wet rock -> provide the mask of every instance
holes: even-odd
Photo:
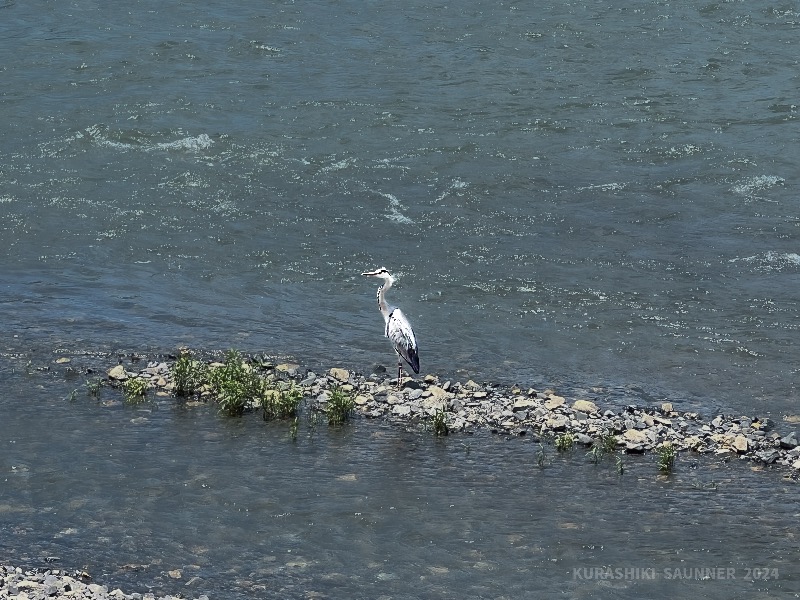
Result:
[[[780,453],[776,450],[766,450],[756,453],[755,458],[767,464],[771,464],[775,462],[780,457]]]
[[[739,453],[742,454],[747,452],[749,448],[749,442],[747,438],[743,435],[739,435],[735,437],[733,444],[734,449]]]
[[[563,397],[554,395],[549,397],[549,399],[544,403],[544,407],[548,410],[553,410],[564,405],[566,400]]]
[[[122,365],[118,365],[108,370],[108,375],[109,379],[120,381],[127,380],[128,376],[123,366]]]
[[[648,442],[648,438],[643,431],[636,429],[628,429],[623,435],[624,440],[628,443],[638,445],[642,445]]]
[[[526,410],[537,406],[536,401],[528,399],[519,399],[514,402],[512,410],[516,411],[519,410]]]
[[[593,402],[586,400],[576,400],[572,406],[573,410],[579,411],[583,413],[592,414],[599,413],[597,405]]]
[[[792,449],[798,446],[797,433],[793,432],[780,439],[780,447],[787,449]]]
[[[329,375],[335,379],[341,382],[346,382],[350,379],[350,374],[347,370],[340,368],[331,368],[329,371]]]
[[[442,398],[446,397],[450,395],[444,388],[434,385],[429,385],[426,391],[426,395],[432,396],[436,398]]]
[[[412,412],[410,406],[403,404],[397,404],[392,409],[392,414],[400,417],[407,416]]]
[[[295,377],[298,373],[299,365],[292,363],[283,363],[275,366],[275,370],[279,372],[284,373],[291,377]]]
[[[569,423],[568,419],[562,415],[556,415],[546,420],[546,427],[553,431],[560,431],[565,429]]]

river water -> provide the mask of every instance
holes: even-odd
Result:
[[[32,394],[23,365],[46,364],[65,352],[164,352],[179,346],[292,355],[301,363],[368,370],[395,362],[374,303],[375,284],[358,273],[384,265],[399,278],[391,295],[416,327],[423,373],[542,387],[616,404],[672,401],[679,409],[781,417],[797,413],[795,344],[800,326],[797,187],[800,6],[793,2],[557,3],[291,1],[185,4],[139,1],[120,6],[78,0],[68,3],[6,1],[0,4],[0,296],[6,393],[1,399],[5,473],[21,460],[34,475],[8,477],[3,493],[7,506],[23,503],[38,516],[4,514],[30,534],[5,548],[47,547],[67,525],[57,507],[64,489],[82,488],[71,517],[100,564],[132,564],[159,537],[184,546],[173,557],[205,546],[205,581],[226,573],[277,572],[289,550],[305,556],[312,589],[342,584],[346,594],[374,595],[357,586],[379,580],[389,596],[443,594],[463,584],[473,596],[518,596],[526,585],[584,595],[560,570],[563,565],[590,566],[581,545],[614,544],[609,563],[631,565],[643,544],[660,556],[674,546],[751,566],[787,557],[791,509],[782,512],[780,483],[737,469],[733,491],[696,492],[649,477],[616,479],[571,466],[531,471],[531,452],[491,440],[473,440],[468,464],[459,445],[358,425],[354,431],[290,449],[252,422],[221,425],[165,408],[139,428],[124,411],[52,407],[76,382],[56,380]],[[52,425],[31,418],[42,405],[57,414],[66,437],[53,441]],[[265,486],[312,504],[304,510],[262,497]],[[114,525],[90,526],[97,515],[135,509],[143,510]],[[104,453],[112,442],[130,449],[129,470]],[[379,498],[361,511],[339,496]],[[284,461],[277,486],[269,481],[267,466]],[[638,536],[628,531],[630,509],[640,511]],[[725,597],[732,589],[717,582],[703,591]],[[490,551],[475,540],[506,536]],[[217,492],[200,489],[205,468]],[[246,478],[238,484],[224,480],[228,469]],[[465,559],[490,566],[464,570]],[[592,509],[582,522],[570,512]],[[263,533],[277,544],[267,553]],[[213,522],[217,537],[199,527]],[[398,460],[408,472],[395,479]]]

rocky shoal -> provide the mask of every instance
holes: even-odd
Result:
[[[78,571],[71,572],[57,569],[26,569],[0,564],[0,597],[16,600],[64,600],[68,599],[83,600],[173,600],[181,597],[168,595],[157,597],[151,593],[140,594],[136,593],[128,594],[117,588],[110,590],[107,586],[94,583],[86,572]],[[201,595],[196,600],[208,600],[207,596]]]
[[[367,418],[418,422],[427,420],[442,410],[450,432],[472,433],[478,430],[488,430],[494,433],[555,439],[560,435],[571,434],[576,443],[589,446],[604,436],[615,435],[618,448],[628,453],[645,453],[669,443],[680,452],[736,456],[764,464],[788,467],[791,478],[800,476],[800,447],[796,430],[780,432],[772,419],[757,416],[721,414],[712,416],[676,410],[670,402],[654,406],[604,407],[601,399],[566,398],[551,390],[484,384],[474,382],[442,381],[435,375],[403,380],[401,387],[380,372],[367,376],[340,368],[332,368],[319,375],[292,363],[259,365],[266,377],[293,382],[301,387],[313,410],[324,410],[330,390],[336,387],[354,396],[356,411]],[[147,378],[157,395],[170,396],[174,387],[169,361],[152,361],[142,368],[116,366],[107,373],[112,382],[132,377]],[[800,418],[790,415],[785,422],[790,428],[800,423]]]

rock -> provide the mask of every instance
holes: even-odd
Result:
[[[122,381],[127,380],[128,376],[123,366],[121,365],[117,365],[108,371],[108,377],[115,380]]]
[[[402,387],[404,389],[409,389],[413,390],[422,389],[423,385],[422,383],[414,379],[409,378],[403,380]]]
[[[426,390],[429,395],[435,398],[442,398],[446,397],[450,395],[446,390],[441,387],[434,385],[430,385]]]
[[[665,402],[661,404],[661,408],[662,412],[668,414],[672,412],[673,412],[673,404],[669,402]]]
[[[347,370],[340,368],[331,368],[328,373],[335,379],[341,382],[346,382],[350,379],[350,374]]]
[[[423,390],[419,388],[414,388],[416,389],[411,389],[408,395],[409,400],[416,400],[422,397],[423,393]]]
[[[532,408],[536,406],[536,402],[532,400],[526,399],[517,399],[513,405],[512,410],[516,411],[521,410],[526,410]]]
[[[483,399],[487,398],[488,394],[487,392],[483,391],[477,391],[472,394],[473,398],[478,399]]]
[[[786,449],[792,449],[798,446],[797,434],[795,431],[780,439],[780,447]]]
[[[554,431],[558,431],[562,430],[566,428],[569,422],[565,416],[560,415],[556,415],[547,419],[546,424],[545,422],[546,427]]]
[[[411,408],[407,405],[402,404],[398,404],[392,407],[392,414],[398,416],[408,416],[411,412]]]
[[[447,400],[440,396],[431,396],[422,400],[422,407],[426,410],[437,410],[446,408],[447,404]]]
[[[683,440],[684,446],[688,449],[694,450],[698,450],[703,444],[703,442],[701,438],[697,436],[689,436]]]
[[[579,433],[576,437],[578,443],[585,446],[589,446],[593,444],[595,440],[591,436],[581,433]]]
[[[780,456],[779,452],[775,450],[765,450],[760,452],[756,453],[755,458],[767,464],[771,464],[775,462]]]
[[[363,395],[356,395],[354,399],[355,404],[361,406],[362,406],[368,403],[371,399],[370,397]]]
[[[641,444],[645,444],[649,441],[646,435],[643,431],[636,429],[628,429],[623,435],[623,437],[626,442],[638,445]]]
[[[742,435],[737,435],[734,440],[733,445],[734,449],[739,453],[746,453],[749,448],[749,441],[746,436]]]
[[[586,400],[576,400],[572,406],[573,410],[574,410],[589,414],[594,414],[599,412],[598,407],[593,402]]]
[[[553,395],[546,400],[544,404],[545,408],[549,410],[553,410],[565,404],[565,399],[562,397]]]
[[[645,445],[632,442],[628,441],[630,442],[626,442],[625,447],[627,453],[634,453],[639,454],[644,453],[645,449]]]
[[[798,460],[791,464],[793,469],[798,470],[800,470],[800,460]]]
[[[275,368],[276,371],[283,372],[293,377],[296,375],[299,368],[299,365],[292,363],[281,363],[283,364],[278,364]]]

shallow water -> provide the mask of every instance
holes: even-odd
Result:
[[[359,419],[338,430],[304,420],[294,443],[285,424],[266,424],[255,413],[232,419],[219,416],[211,405],[189,406],[169,398],[138,406],[127,405],[108,387],[96,401],[83,392],[69,398],[70,383],[60,373],[4,373],[3,385],[12,395],[3,399],[1,472],[0,519],[7,534],[0,542],[0,554],[26,564],[86,568],[98,581],[133,591],[234,598],[263,597],[395,597],[510,598],[534,594],[608,598],[677,597],[729,598],[741,594],[764,598],[800,589],[792,522],[797,518],[797,483],[781,480],[779,472],[752,470],[747,463],[680,457],[675,475],[660,477],[653,456],[625,457],[622,476],[610,458],[595,466],[580,450],[562,456],[547,444],[543,466],[539,465],[540,445],[531,439],[475,434],[438,439],[419,429]],[[29,399],[9,410],[21,394]]]
[[[83,378],[27,379],[25,364],[52,366],[56,356],[169,352],[177,346],[291,355],[304,365],[368,370],[395,362],[374,306],[375,284],[358,273],[383,265],[399,276],[391,295],[415,325],[424,373],[533,386],[614,404],[672,402],[681,410],[770,416],[796,414],[797,283],[798,9],[792,3],[761,7],[742,2],[651,4],[433,2],[393,5],[345,1],[166,4],[143,0],[122,7],[78,1],[66,5],[33,1],[0,3],[0,308],[3,316],[0,457],[2,552],[17,562],[59,556],[63,564],[86,564],[110,579],[174,590],[196,575],[204,580],[194,589],[244,597],[264,591],[296,597],[311,589],[335,596],[520,596],[530,589],[579,597],[768,596],[797,589],[794,485],[737,464],[681,469],[672,479],[658,480],[648,459],[632,459],[623,479],[575,455],[538,470],[530,441],[487,437],[445,440],[360,422],[341,432],[305,432],[296,445],[258,419],[222,420],[209,409],[183,409],[166,402],[153,411],[62,400]],[[737,580],[582,581],[572,569],[593,566],[673,568],[683,566],[737,568]],[[778,568],[779,579],[745,585],[742,568]],[[181,569],[180,581],[163,573]]]

